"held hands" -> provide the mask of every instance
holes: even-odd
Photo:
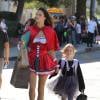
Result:
[[[56,66],[55,72],[50,75],[49,78],[50,79],[58,74],[59,70],[58,66],[57,68]]]

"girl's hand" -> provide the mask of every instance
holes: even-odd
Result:
[[[84,90],[81,90],[81,93],[84,94]]]

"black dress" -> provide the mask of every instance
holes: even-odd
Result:
[[[59,63],[61,68],[61,72],[59,74],[57,78],[50,83],[53,88],[53,91],[54,93],[60,95],[60,96],[63,95],[70,95],[70,94],[74,96],[78,90],[79,89],[80,91],[85,89],[85,86],[82,74],[78,60],[75,59],[71,61],[67,61],[63,59],[61,59]],[[53,86],[54,82],[55,83],[54,88]],[[62,63],[63,61],[63,65]]]

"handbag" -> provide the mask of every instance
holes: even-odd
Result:
[[[27,89],[28,88],[29,74],[29,68],[28,67],[24,68],[17,67],[20,65],[18,64],[20,61],[18,58],[15,62],[14,68],[12,74],[10,82],[15,88],[22,88]]]
[[[77,100],[87,100],[87,95],[86,95],[83,93],[82,93],[78,95],[76,99]]]
[[[18,58],[20,61],[18,64],[20,65],[17,67],[21,68],[25,68],[29,66],[29,65],[28,52],[26,47],[22,47],[21,45]]]

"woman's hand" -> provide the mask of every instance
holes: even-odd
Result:
[[[55,72],[50,75],[49,78],[50,79],[58,74],[59,70],[58,66],[57,68],[56,66]]]
[[[9,58],[5,58],[4,60],[4,64],[7,64],[8,66],[9,62]]]
[[[17,46],[17,47],[19,51],[21,47],[24,47],[25,43],[24,41],[19,41],[18,45]]]
[[[52,73],[49,77],[50,80],[51,78],[57,75],[57,73],[53,72],[55,73]]]

